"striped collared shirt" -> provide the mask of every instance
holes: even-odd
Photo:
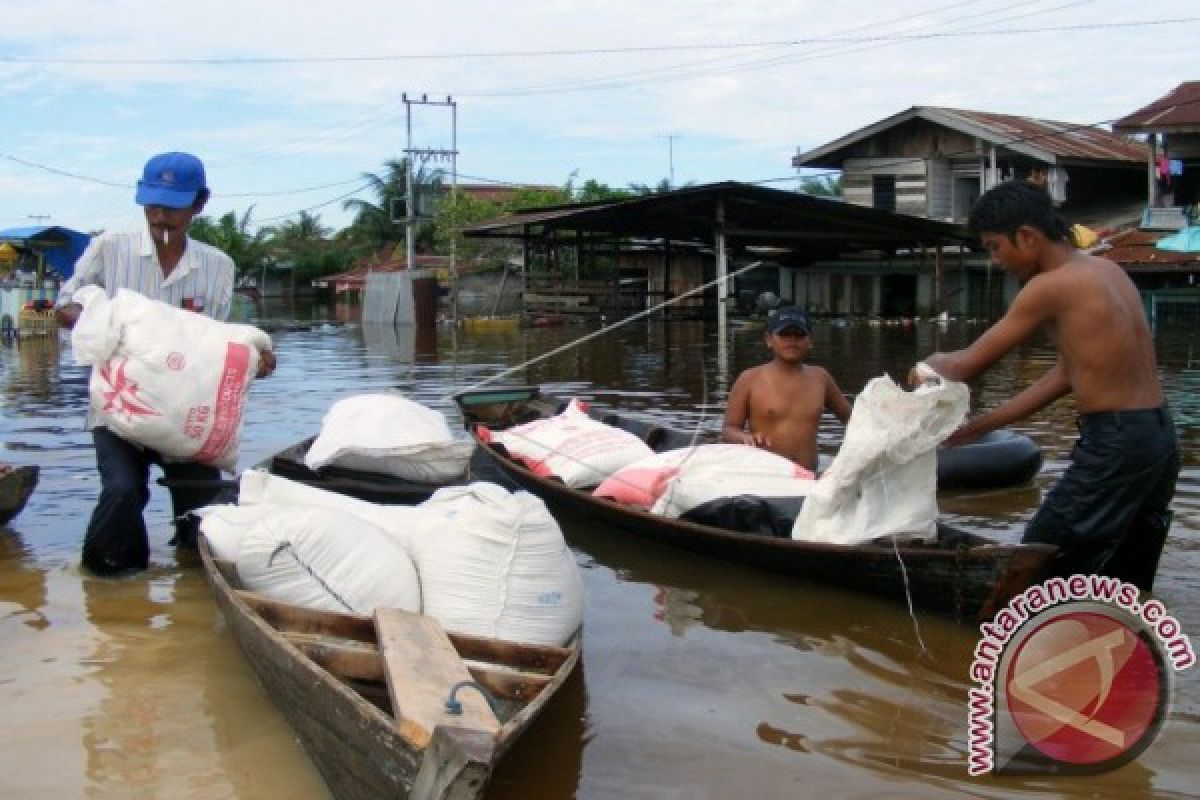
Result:
[[[230,312],[235,268],[233,260],[215,247],[187,238],[184,252],[179,263],[165,280],[149,230],[145,229],[137,232],[105,234],[93,239],[76,264],[73,276],[61,287],[57,301],[59,306],[72,302],[74,294],[82,286],[95,285],[104,288],[110,298],[121,288],[126,288],[174,307],[199,310],[217,320],[226,320]]]

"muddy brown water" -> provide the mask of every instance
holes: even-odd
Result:
[[[1140,758],[1115,772],[1088,778],[968,778],[965,765],[967,671],[978,632],[873,599],[711,560],[638,540],[578,517],[562,516],[583,573],[587,595],[583,667],[500,766],[489,798],[993,797],[1192,796],[1200,785],[1200,681],[1197,668],[1175,676],[1169,716],[1158,739]],[[115,581],[90,578],[77,566],[81,534],[98,488],[89,436],[83,431],[87,372],[72,363],[68,341],[42,338],[0,347],[0,459],[42,466],[42,482],[26,509],[0,536],[0,798],[322,798],[327,790],[231,640],[194,560],[178,559],[170,546],[166,492],[156,487],[148,512],[153,566],[142,575]],[[340,395],[396,387],[453,415],[446,395],[582,336],[589,328],[572,326],[489,334],[379,329],[342,321],[341,309],[268,306],[259,323],[274,330],[280,370],[254,386],[248,404],[240,464],[245,466],[315,431],[326,408]],[[734,324],[726,364],[719,359],[712,330],[694,322],[634,324],[513,374],[508,382],[544,384],[609,405],[659,415],[676,425],[716,427],[729,379],[766,356],[759,328]],[[1163,376],[1181,431],[1185,465],[1174,504],[1176,516],[1155,591],[1189,634],[1200,627],[1200,334],[1180,328],[1156,333]],[[899,379],[918,355],[967,343],[980,327],[968,323],[897,325],[822,322],[815,328],[813,361],[828,366],[848,393],[883,371]],[[1020,426],[1043,446],[1047,463],[1033,486],[1003,491],[941,494],[940,507],[957,524],[1012,541],[1065,464],[1074,435],[1073,410],[1065,401]],[[1035,344],[1012,354],[974,388],[973,404],[992,406],[1050,366],[1052,351]],[[835,451],[840,426],[831,420],[820,435],[825,455]]]

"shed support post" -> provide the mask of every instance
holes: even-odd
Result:
[[[728,385],[727,300],[728,292],[727,280],[728,270],[725,229],[725,212],[723,200],[718,200],[716,211],[716,259],[718,347],[717,378],[718,390],[724,393]]]

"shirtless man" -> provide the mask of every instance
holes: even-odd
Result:
[[[760,447],[784,456],[815,472],[818,459],[816,438],[820,419],[825,410],[832,411],[845,425],[851,413],[850,405],[832,377],[824,368],[804,363],[812,348],[807,316],[800,308],[784,307],[774,311],[769,315],[764,336],[766,345],[774,355],[772,362],[744,371],[736,380],[729,396],[722,434],[722,441]]]
[[[1032,414],[1069,393],[1075,396],[1080,434],[1072,454],[1072,462],[1027,526],[1023,542],[1047,542],[1060,546],[1056,574],[1090,573],[1111,575],[1150,591],[1171,519],[1169,507],[1180,466],[1176,432],[1158,380],[1154,345],[1137,289],[1123,270],[1113,262],[1077,252],[1071,245],[1067,227],[1044,190],[1014,181],[986,191],[973,210],[968,224],[994,259],[1023,285],[1005,316],[964,350],[930,355],[924,362],[942,377],[969,382],[1041,328],[1047,331],[1058,351],[1058,362],[1040,379],[999,406],[968,421],[946,444],[961,444]]]

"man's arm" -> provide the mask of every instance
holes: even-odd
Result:
[[[851,407],[846,397],[832,376],[826,370],[825,375],[826,390],[825,395],[825,408],[830,411],[845,425],[849,420],[851,413]]]
[[[737,378],[728,398],[721,435],[721,440],[725,442],[768,448],[770,443],[762,433],[755,433],[744,430],[749,416],[749,396],[752,370],[747,370]]]
[[[1047,276],[1041,275],[1031,279],[1018,294],[1008,312],[969,346],[957,351],[931,354],[923,362],[945,379],[963,382],[972,380],[1031,335],[1044,323],[1053,317],[1057,300],[1053,295],[1054,284]],[[910,384],[917,385],[921,381],[913,379],[919,377],[910,373]]]
[[[994,430],[1004,427],[1029,416],[1069,393],[1071,388],[1065,368],[1060,360],[1038,380],[994,409],[970,419],[944,442],[948,447],[966,444]]]
[[[107,239],[104,235],[93,239],[77,261],[72,277],[61,286],[56,301],[55,314],[59,325],[72,330],[82,310],[82,306],[73,300],[74,293],[83,286],[94,285],[104,286],[101,280],[107,248]]]

